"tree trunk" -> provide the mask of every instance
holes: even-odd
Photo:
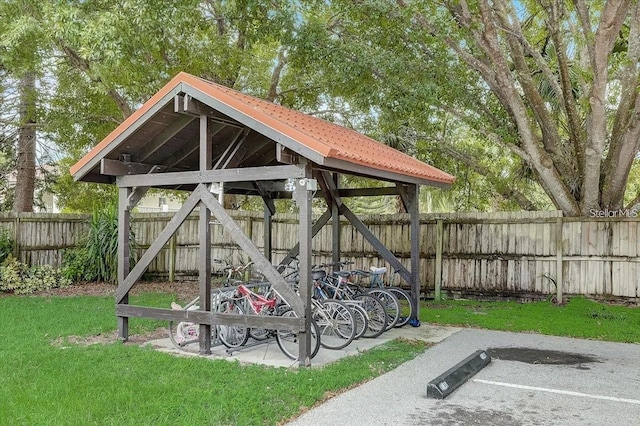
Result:
[[[33,212],[36,167],[35,169],[36,151],[36,83],[35,72],[31,71],[21,77],[19,84],[20,97],[17,160],[16,164],[17,172],[14,203],[13,208],[14,212]]]

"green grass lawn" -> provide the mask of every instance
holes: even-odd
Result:
[[[111,424],[115,425],[204,424],[279,424],[332,395],[377,376],[422,353],[426,348],[425,343],[394,341],[380,347],[320,368],[294,370],[253,365],[242,366],[229,361],[177,357],[136,345],[117,343],[86,345],[75,344],[66,340],[72,336],[93,336],[113,333],[115,329],[113,297],[10,297],[0,298],[0,424]],[[573,298],[564,306],[555,306],[547,302],[529,303],[454,301],[424,303],[421,312],[423,327],[433,323],[511,331],[520,331],[625,342],[640,342],[640,309],[602,304],[581,298]],[[132,298],[131,304],[167,307],[174,295],[146,294]],[[135,334],[156,329],[166,324],[150,320],[132,319],[130,333]]]
[[[32,425],[63,424],[163,425],[188,424],[278,424],[331,395],[375,377],[422,353],[426,347],[424,343],[395,341],[355,357],[350,357],[322,368],[292,370],[253,365],[243,366],[230,361],[177,357],[145,347],[118,343],[87,345],[72,344],[64,340],[71,336],[91,336],[113,332],[115,328],[113,297],[10,297],[0,298],[0,424]],[[132,304],[159,306],[167,306],[174,297],[170,295],[147,294],[130,300]],[[152,330],[166,324],[149,320],[131,319],[131,334]]]
[[[573,297],[565,305],[557,306],[545,301],[528,303],[461,301],[426,302],[422,304],[421,321],[430,323],[520,332],[532,332],[551,335],[621,342],[640,343],[640,308],[611,305],[598,302],[581,297]]]

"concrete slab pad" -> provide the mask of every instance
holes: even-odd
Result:
[[[263,343],[251,344],[237,350],[229,351],[226,347],[219,345],[212,347],[212,355],[199,355],[197,344],[189,345],[182,349],[176,348],[167,336],[166,338],[153,340],[145,343],[160,351],[182,356],[195,356],[213,359],[222,359],[244,363],[252,363],[276,367],[297,368],[299,362],[287,358],[280,350],[274,339]],[[348,356],[355,355],[396,338],[403,338],[413,340],[420,340],[432,343],[437,343],[457,332],[460,328],[424,325],[417,327],[407,326],[390,330],[375,338],[363,338],[355,340],[346,348],[339,350],[329,350],[322,347],[316,356],[311,361],[312,367],[322,366]]]

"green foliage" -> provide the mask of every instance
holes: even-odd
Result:
[[[79,247],[77,248],[65,250],[62,257],[62,265],[61,272],[63,276],[73,282],[92,281],[97,280],[95,269],[87,247]]]
[[[58,194],[60,206],[64,206],[63,211],[67,213],[92,213],[95,209],[115,202],[117,194],[117,188],[113,185],[109,185],[80,182],[75,182],[69,173],[62,173],[55,183],[53,189],[54,193]],[[60,166],[61,170],[66,170],[75,162],[70,159],[61,160]]]
[[[49,265],[37,266],[29,267],[11,256],[9,256],[4,261],[0,267],[0,291],[9,292],[13,292],[16,294],[27,294],[42,290],[67,286],[71,284],[71,281],[64,277],[59,271],[54,269]]]
[[[0,226],[0,263],[4,262],[4,260],[12,254],[14,246],[14,242],[11,236],[8,231],[4,228]]]
[[[110,206],[102,209],[94,209],[90,221],[90,227],[86,243],[86,252],[83,256],[90,261],[91,265],[90,269],[90,275],[92,279],[111,282],[113,283],[117,282],[117,271],[118,261],[117,257],[118,241],[118,218],[116,206]]]
[[[113,203],[104,207],[94,207],[89,223],[89,231],[79,247],[64,251],[62,263],[62,273],[65,278],[74,281],[103,281],[117,283],[118,260],[117,256],[118,250],[118,219],[117,208]],[[133,249],[130,258],[133,265],[135,261],[135,234],[130,230],[130,242]]]

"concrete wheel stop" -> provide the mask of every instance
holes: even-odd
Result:
[[[478,350],[433,380],[427,384],[427,397],[437,399],[444,399],[454,391],[461,386],[470,378],[491,362],[490,356],[483,350]]]

